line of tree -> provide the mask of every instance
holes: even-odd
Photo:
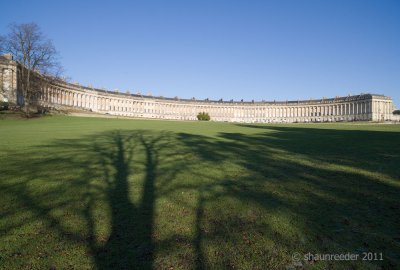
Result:
[[[208,113],[204,112],[200,112],[199,114],[198,112],[197,118],[198,120],[203,121],[209,121],[211,119]]]
[[[9,33],[4,36],[0,36],[0,53],[8,53],[13,55],[14,59],[21,65],[18,74],[18,80],[20,84],[20,89],[23,99],[24,110],[27,117],[30,115],[30,107],[40,93],[44,83],[48,82],[52,80],[57,80],[61,74],[62,68],[58,60],[58,54],[51,40],[46,37],[41,31],[39,27],[36,23],[26,23],[22,24],[11,24],[9,27]]]
[[[393,113],[395,115],[400,115],[400,110],[394,110]]]

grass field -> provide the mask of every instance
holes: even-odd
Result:
[[[382,253],[383,260],[339,262],[335,261],[303,262],[304,269],[400,269],[400,125],[344,124],[244,125],[224,123],[130,120],[51,116],[32,120],[14,119],[0,119],[0,269],[294,269],[292,255],[296,252],[302,255],[308,253]]]

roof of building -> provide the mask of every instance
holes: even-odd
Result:
[[[390,99],[392,98],[379,94],[374,94],[366,93],[368,94],[351,95],[340,97],[330,98],[314,99],[302,100],[280,101],[272,100],[274,101],[253,101],[246,101],[242,100],[238,101],[230,100],[229,101],[225,100],[195,99],[196,98],[189,99],[174,97],[175,98],[167,97],[157,96],[137,94],[126,93],[106,90],[92,87],[88,86],[84,86],[77,83],[72,83],[65,81],[58,81],[58,85],[77,89],[81,90],[94,91],[101,93],[105,93],[110,95],[114,95],[128,97],[133,97],[137,98],[159,100],[172,101],[189,102],[202,103],[225,104],[246,104],[248,105],[253,104],[257,105],[268,104],[284,105],[289,104],[304,104],[315,103],[313,104],[323,103],[344,102],[349,101],[366,99],[370,99],[373,97],[377,97],[385,99]],[[0,62],[7,63],[13,60],[13,56],[10,54],[6,54],[4,55],[0,55]]]

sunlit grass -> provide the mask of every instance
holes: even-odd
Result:
[[[104,269],[202,269],[206,268],[221,269],[289,269],[293,266],[292,253],[350,253],[374,252],[383,254],[384,261],[322,262],[303,262],[307,269],[381,269],[400,268],[400,165],[400,125],[345,123],[337,124],[247,125],[219,123],[130,120],[51,116],[32,120],[4,118],[0,123],[0,267],[4,269],[85,269],[89,268]]]

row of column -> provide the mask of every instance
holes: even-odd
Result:
[[[250,105],[246,106],[235,104],[231,104],[224,106],[217,104],[181,103],[181,104],[158,100],[153,101],[137,100],[131,98],[108,96],[102,95],[98,93],[88,93],[52,87],[47,87],[42,91],[41,100],[50,104],[57,104],[71,106],[106,113],[114,114],[118,115],[150,117],[172,119],[187,119],[194,120],[199,112],[208,112],[213,120],[226,121],[242,121],[253,122],[251,121],[263,122],[269,119],[298,121],[306,118],[310,120],[325,119],[344,116],[355,116],[363,115],[360,119],[367,120],[372,117],[373,112],[378,114],[382,113],[390,115],[391,101],[383,102],[368,100],[349,102],[337,104],[304,105],[298,104],[290,106],[286,105]]]
[[[371,113],[371,101],[366,102],[362,102],[328,105],[292,106],[261,106],[257,107],[251,106],[242,106],[238,107],[234,106],[213,108],[213,106],[205,106],[201,108],[204,110],[210,110],[215,117],[251,117],[255,118],[274,117],[282,118],[305,117],[334,116],[362,114]]]

